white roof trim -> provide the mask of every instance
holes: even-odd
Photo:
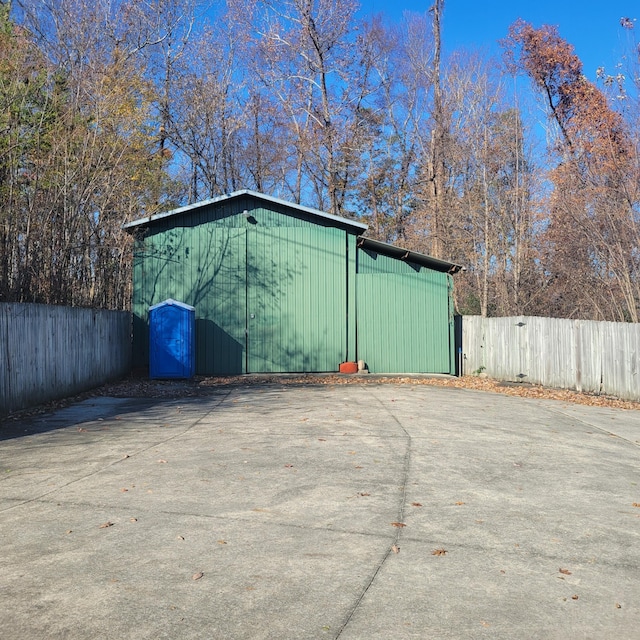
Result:
[[[178,307],[183,308],[190,311],[195,311],[195,307],[182,302],[177,301],[173,299],[169,298],[148,308],[148,311],[151,311],[159,307],[164,306],[174,306]]]
[[[205,206],[210,205],[241,196],[250,196],[284,206],[293,208],[323,219],[329,220],[364,231],[369,227],[366,224],[328,213],[251,190],[241,190],[177,208],[170,211],[139,219],[125,224],[123,228],[128,229],[176,215]]]

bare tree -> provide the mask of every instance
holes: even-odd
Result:
[[[638,321],[638,305],[640,301],[640,257],[637,252],[640,240],[640,219],[638,215],[638,189],[637,152],[623,117],[611,108],[604,94],[583,76],[581,63],[570,44],[562,39],[554,27],[535,28],[524,22],[517,22],[510,28],[509,51],[512,64],[526,72],[545,98],[549,114],[560,131],[554,149],[557,163],[550,175],[554,188],[550,201],[551,214],[547,237],[547,268],[554,283],[551,309],[555,315]]]
[[[279,101],[281,109],[287,114],[293,138],[295,160],[294,199],[299,200],[303,190],[313,193],[316,205],[335,213],[343,212],[345,205],[345,177],[350,171],[349,142],[345,137],[349,132],[357,99],[352,92],[353,65],[350,36],[356,7],[352,0],[290,0],[279,2],[254,0],[250,3],[242,3],[242,11],[238,10],[245,26],[257,35],[250,41],[251,59],[255,61],[252,71],[268,91]]]

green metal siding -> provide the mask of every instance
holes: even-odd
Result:
[[[378,373],[451,373],[451,357],[452,323],[449,306],[449,275],[422,268],[422,273],[357,273],[358,338],[358,358],[366,362],[371,372]]]
[[[373,372],[452,372],[454,358],[451,276],[356,246],[356,233],[304,212],[274,202],[272,209],[262,201],[248,196],[194,208],[178,215],[150,221],[137,241],[134,257],[134,364],[142,368],[148,364],[148,308],[170,297],[196,308],[196,373],[200,375],[222,375],[252,372],[289,372],[336,371],[340,361],[364,359]]]
[[[246,312],[245,272],[246,256],[246,229],[220,228],[215,225],[203,225],[196,227],[175,227],[164,230],[156,229],[139,244],[135,257],[134,332],[135,358],[137,366],[146,366],[148,359],[148,308],[168,298],[172,298],[194,306],[196,310],[196,374],[228,374],[244,372],[245,359],[245,337],[244,332]]]
[[[179,215],[152,221],[152,229],[154,233],[163,232],[169,229],[179,227],[195,227],[205,224],[212,224],[223,227],[246,228],[253,226],[266,227],[336,228],[329,220],[313,219],[311,215],[297,209],[273,204],[271,208],[248,196],[225,202],[207,205],[185,212]],[[253,219],[249,220],[243,215],[245,211]]]
[[[248,372],[290,372],[335,371],[344,356],[346,333],[346,268],[344,250],[345,232],[337,229],[272,227],[264,229],[255,228],[248,232],[248,266],[247,271],[248,297],[248,368]]]
[[[246,292],[246,230],[233,228],[222,229],[204,226],[199,228],[200,251],[190,261],[191,280],[194,284],[190,297],[196,310],[196,370],[199,375],[244,373],[246,358],[245,350]]]
[[[251,201],[190,211],[179,218],[160,219],[152,224],[145,237],[137,242],[134,258],[134,357],[136,366],[143,367],[148,364],[148,307],[171,297],[196,307],[196,374],[217,375],[258,372],[336,371],[347,350],[347,244],[351,244],[355,253],[355,236],[342,229],[318,224],[280,212],[258,208],[250,209]],[[252,217],[241,215],[246,208]],[[351,316],[355,319],[355,304]]]

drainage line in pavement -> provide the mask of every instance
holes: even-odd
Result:
[[[227,399],[233,390],[231,388],[214,406],[186,429],[178,434],[176,434],[138,451],[130,456],[125,457],[112,462],[104,467],[86,475],[68,482],[40,495],[18,503],[4,509],[0,509],[0,513],[8,511],[42,499],[74,484],[96,475],[115,465],[158,446],[184,435],[194,428],[203,420],[207,417]]]
[[[389,557],[393,552],[397,553],[398,545],[402,532],[402,527],[397,527],[392,541],[363,590],[352,607],[346,618],[334,637],[334,640],[338,640],[349,623],[370,588],[376,579],[377,576]],[[398,426],[405,436],[407,444],[403,462],[403,474],[401,490],[402,494],[397,519],[398,523],[402,523],[404,518],[408,480],[411,459],[412,447],[412,438],[398,419],[384,403],[376,396],[375,398],[392,419]]]

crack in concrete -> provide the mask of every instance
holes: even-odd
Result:
[[[385,564],[387,560],[397,546],[402,535],[402,531],[403,527],[397,527],[393,537],[384,554],[360,594],[357,598],[334,637],[334,640],[338,640],[346,629],[357,610]],[[371,394],[374,398],[398,426],[404,435],[406,443],[406,447],[403,464],[403,475],[402,479],[400,504],[398,509],[397,522],[402,524],[405,511],[407,489],[412,450],[412,438],[405,428],[394,413],[390,409],[378,396]],[[367,387],[362,388],[369,391]]]

